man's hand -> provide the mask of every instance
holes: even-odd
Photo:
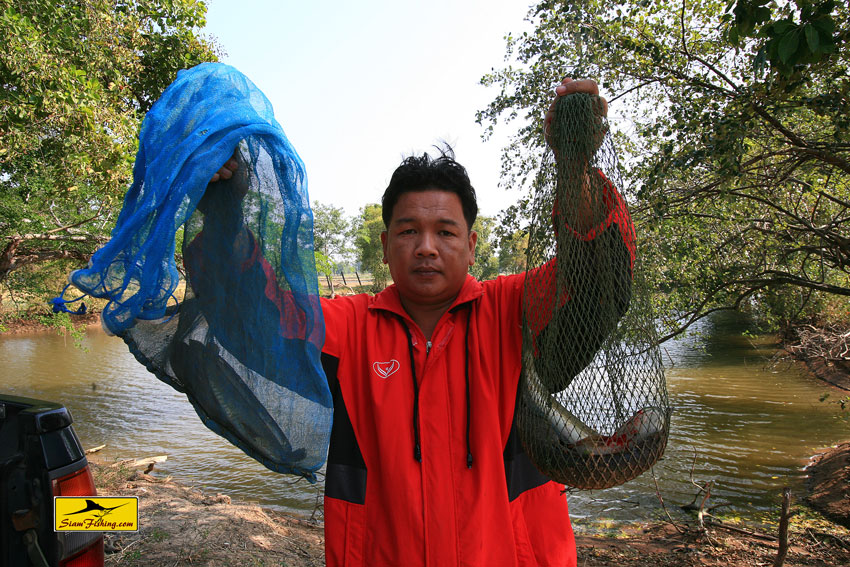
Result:
[[[564,96],[576,93],[586,93],[598,97],[599,93],[598,86],[596,82],[590,79],[574,80],[570,78],[564,78],[561,83],[555,89],[556,95],[551,104],[544,118],[544,134],[547,145],[552,147],[551,130],[551,124],[554,118],[556,106],[559,99]],[[600,105],[596,113],[602,118],[607,117],[608,106],[605,98],[599,96]]]
[[[588,169],[593,153],[602,145],[607,129],[607,101],[600,96],[597,83],[591,79],[575,80],[566,77],[555,89],[556,95],[544,118],[544,134],[546,142],[552,150],[558,165],[559,179],[556,194],[555,228],[557,234],[560,223],[565,223],[580,233],[586,233],[604,217],[605,209],[602,198],[600,178],[596,175],[591,175]],[[559,133],[562,139],[555,140],[551,131],[558,103],[561,97],[583,92],[598,101],[593,110],[598,128],[591,126],[593,139],[580,143],[572,139],[566,156],[559,156],[556,145],[564,145],[563,133]]]
[[[248,180],[246,171],[240,171],[241,156],[238,145],[234,150],[233,154],[212,177],[197,207],[199,211],[205,215],[218,203],[218,206],[227,209],[238,209],[248,190]]]
[[[234,152],[233,156],[212,176],[210,182],[215,182],[220,180],[218,179],[230,179],[238,168],[238,162],[236,158],[237,148]]]

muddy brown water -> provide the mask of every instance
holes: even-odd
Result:
[[[674,513],[697,494],[693,482],[713,481],[711,504],[726,504],[720,511],[754,521],[774,518],[783,486],[791,486],[796,494],[803,495],[804,469],[809,457],[825,447],[850,438],[850,421],[837,404],[819,401],[829,391],[835,400],[839,393],[791,365],[768,365],[772,352],[769,336],[755,339],[742,337],[740,320],[718,317],[701,325],[700,334],[665,344],[663,355],[673,411],[671,436],[664,458],[655,467],[655,478],[669,510]],[[188,485],[304,515],[312,513],[322,484],[312,486],[304,481],[270,472],[203,426],[185,397],[156,379],[134,360],[122,341],[95,329],[88,331],[82,351],[63,337],[48,333],[0,337],[0,392],[60,401],[71,410],[77,432],[85,447],[108,444],[99,455],[106,460],[167,454],[169,459],[156,469]],[[660,517],[662,513],[651,473],[619,487],[598,492],[577,492],[568,496],[576,528],[592,520],[634,521]]]

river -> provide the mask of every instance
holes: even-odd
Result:
[[[740,321],[732,317],[717,317],[700,325],[699,333],[665,344],[663,354],[673,414],[671,437],[664,458],[655,466],[654,475],[669,511],[679,514],[678,506],[690,503],[697,491],[694,483],[713,482],[709,505],[725,505],[719,512],[759,521],[775,515],[783,486],[790,486],[798,496],[804,494],[804,466],[811,455],[837,442],[850,439],[850,422],[836,404],[818,401],[831,388],[789,364],[769,365],[772,352],[770,337],[744,338]],[[72,341],[51,333],[0,337],[0,388],[2,392],[63,402],[73,415],[74,426],[85,447],[107,444],[99,458],[108,460],[168,454],[168,460],[156,470],[186,484],[306,516],[313,512],[321,486],[270,472],[203,426],[184,396],[157,380],[135,361],[121,340],[94,329],[88,331],[82,350],[73,346]],[[661,517],[662,511],[651,473],[619,487],[598,492],[579,492],[569,495],[571,512],[578,527],[593,520],[633,521]]]

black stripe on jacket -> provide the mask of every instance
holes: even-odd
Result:
[[[333,398],[333,422],[327,463],[325,492],[326,496],[356,504],[365,504],[367,471],[342,395],[337,375],[339,359],[323,353],[321,359]]]

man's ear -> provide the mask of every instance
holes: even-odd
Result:
[[[475,250],[477,242],[478,234],[474,231],[470,231],[469,236],[469,245],[470,255],[469,266],[472,266],[475,262]]]
[[[387,230],[381,232],[380,237],[382,245],[383,254],[382,261],[384,264],[388,264],[387,253]]]

